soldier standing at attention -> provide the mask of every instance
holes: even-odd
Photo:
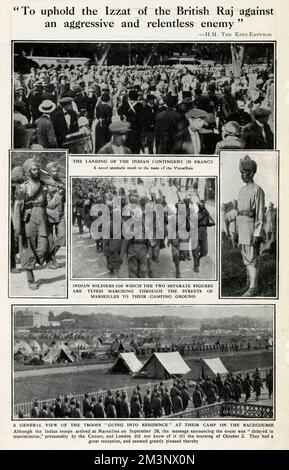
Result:
[[[254,176],[257,170],[257,163],[248,156],[240,160],[239,168],[242,181],[246,184],[240,190],[238,196],[238,216],[237,221],[239,241],[241,248],[243,262],[247,270],[247,281],[248,287],[242,297],[252,297],[258,295],[259,257],[260,253],[261,235],[264,223],[264,215],[265,195],[263,189],[254,182]]]
[[[39,288],[38,284],[35,280],[33,270],[35,267],[36,263],[43,265],[46,260],[48,253],[48,236],[46,215],[47,195],[47,188],[44,183],[40,180],[40,165],[35,159],[31,158],[24,162],[23,169],[25,174],[28,179],[18,187],[15,195],[14,216],[14,229],[15,237],[19,242],[19,248],[22,267],[26,272],[27,276],[28,287],[34,290]]]

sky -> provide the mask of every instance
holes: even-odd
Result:
[[[221,180],[220,184],[221,192],[221,203],[225,203],[229,202],[233,199],[237,199],[238,193],[240,189],[244,184],[240,178],[239,165],[239,160],[248,154],[257,164],[257,171],[254,178],[255,183],[261,186],[265,193],[265,204],[268,208],[268,204],[271,200],[277,208],[277,180],[278,176],[277,169],[277,152],[269,151],[265,152],[261,151],[256,152],[252,151],[229,151],[221,155]]]
[[[94,306],[68,305],[56,306],[52,305],[48,306],[30,306],[31,310],[47,313],[51,310],[56,314],[67,311],[73,314],[108,313],[115,315],[122,315],[130,317],[145,316],[154,316],[171,315],[180,317],[196,319],[212,317],[217,318],[229,318],[236,315],[243,316],[257,317],[267,319],[272,318],[273,306],[269,305],[223,305],[195,305],[189,306],[173,305],[169,306],[167,305],[147,306],[141,305],[127,306]],[[25,307],[17,306],[17,310]]]

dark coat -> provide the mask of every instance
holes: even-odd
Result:
[[[264,124],[264,129],[266,137],[266,141],[263,136],[261,127],[255,122],[252,123],[248,124],[244,127],[243,132],[243,143],[242,147],[246,149],[273,149],[274,139],[273,134],[268,124]]]
[[[193,152],[191,144],[191,136],[187,126],[176,134],[175,139],[173,150],[174,151],[170,153],[179,154],[193,154]],[[205,148],[204,141],[204,134],[199,133],[201,149],[200,147],[200,154],[205,154],[207,153]]]
[[[36,127],[37,138],[38,144],[40,144],[44,149],[49,148],[56,148],[58,147],[54,129],[53,125],[49,117],[45,115],[43,115],[35,121]]]
[[[176,111],[172,108],[168,108],[158,114],[156,120],[155,132],[156,146],[156,154],[174,154],[175,135],[176,133],[178,124],[181,119],[181,115]]]
[[[97,153],[98,154],[114,154],[113,149],[111,142],[109,142],[101,148]],[[130,149],[128,147],[124,146],[123,145],[124,153],[125,154],[130,154],[132,153]]]
[[[112,116],[112,108],[106,103],[101,102],[96,105],[95,112],[96,118],[99,120],[95,127],[95,153],[97,153],[104,145],[110,141],[111,135],[109,130],[109,126],[111,122]]]
[[[58,147],[62,147],[65,141],[68,134],[76,132],[79,130],[78,121],[76,112],[72,110],[70,113],[71,119],[69,129],[65,119],[64,112],[62,107],[58,107],[51,115],[51,120],[53,124],[56,137],[58,143]]]
[[[117,111],[119,115],[125,117],[127,122],[131,125],[129,134],[127,140],[127,146],[131,149],[132,153],[136,154],[140,153],[142,136],[143,130],[144,118],[143,113],[143,107],[142,103],[138,102],[131,106],[127,101],[124,101]]]

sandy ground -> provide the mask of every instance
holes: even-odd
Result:
[[[102,253],[97,253],[96,248],[95,241],[91,239],[88,230],[84,228],[85,234],[78,234],[78,226],[72,227],[72,277],[85,279],[92,278],[115,278],[116,276],[109,273],[107,266],[106,259]],[[216,227],[208,227],[208,256],[201,259],[199,273],[195,273],[193,269],[193,261],[185,261],[181,262],[181,274],[182,278],[186,278],[204,280],[211,280],[215,278],[215,239]],[[153,263],[154,278],[175,278],[175,267],[172,260],[171,247],[166,247],[160,251],[159,263]],[[128,265],[125,259],[119,273],[119,278],[129,278]],[[207,207],[211,215],[215,220],[215,213],[213,205],[207,203]]]
[[[17,274],[10,273],[10,296],[15,297],[66,297],[67,290],[66,269],[66,248],[64,247],[57,252],[57,259],[60,266],[58,269],[48,269],[45,267],[36,267],[34,274],[35,278],[39,283],[39,290],[30,290],[27,285],[26,277],[26,273],[22,272]],[[22,266],[17,265],[18,268]]]

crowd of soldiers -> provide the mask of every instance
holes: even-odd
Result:
[[[158,418],[176,414],[190,409],[225,401],[240,402],[243,396],[245,403],[249,400],[253,391],[255,395],[255,401],[259,400],[262,389],[266,386],[268,393],[268,398],[272,399],[273,389],[273,370],[268,371],[263,381],[260,371],[257,367],[253,374],[246,373],[243,378],[241,373],[235,374],[229,373],[223,379],[219,373],[215,378],[200,378],[193,385],[193,389],[191,393],[189,382],[185,379],[178,379],[174,380],[171,387],[167,386],[161,382],[147,388],[145,395],[138,384],[133,391],[130,398],[125,390],[118,390],[114,392],[108,390],[105,396],[100,395],[97,399],[93,394],[85,393],[82,402],[66,395],[62,397],[58,396],[53,405],[48,405],[45,401],[40,404],[39,400],[35,400],[30,414],[31,418],[103,418],[112,419],[121,418],[125,419],[132,418]],[[23,417],[21,410],[18,417]]]
[[[57,162],[52,161],[47,164],[45,169],[42,169],[37,157],[26,159],[22,165],[14,166],[11,172],[11,239],[10,268],[11,272],[16,274],[22,271],[26,271],[28,288],[34,290],[39,289],[39,284],[34,276],[34,270],[36,265],[42,266],[46,264],[49,269],[57,269],[59,264],[56,258],[57,251],[66,244],[65,213],[65,183],[60,166]],[[21,268],[17,267],[17,253],[20,257]]]
[[[240,77],[235,78],[230,65],[197,65],[193,68],[167,65],[143,66],[119,66],[73,65],[69,67],[42,66],[38,69],[32,68],[30,74],[14,73],[14,148],[32,147],[43,148],[69,148],[72,153],[159,154],[214,154],[223,149],[272,149],[274,137],[274,74],[262,65],[244,66]]]
[[[73,183],[73,206],[72,225],[77,222],[80,234],[83,233],[83,224],[89,229],[92,237],[96,240],[96,253],[105,255],[110,275],[119,276],[119,270],[126,255],[127,259],[130,278],[137,278],[154,277],[154,264],[159,262],[160,251],[167,246],[171,246],[172,260],[175,266],[175,278],[181,278],[180,266],[182,261],[193,260],[194,264],[193,270],[198,274],[200,267],[200,260],[208,255],[208,237],[207,228],[216,225],[208,211],[204,199],[200,199],[198,191],[200,180],[187,179],[185,186],[186,191],[180,196],[180,180],[169,179],[165,188],[169,190],[171,200],[167,201],[165,192],[157,184],[157,178],[149,188],[144,185],[144,180],[137,178],[136,184],[132,183],[132,179],[124,179],[123,186],[116,186],[114,180],[109,179],[96,178],[92,180],[82,179],[75,179]],[[108,221],[109,225],[109,238],[100,237],[98,232],[104,228],[96,222],[103,213],[98,211],[100,204],[108,207],[111,215],[118,209],[120,213],[121,224],[119,237],[116,238],[112,216]],[[189,236],[185,239],[181,237],[177,224],[174,238],[170,238],[170,233],[168,229],[170,217],[176,217],[181,206],[185,209],[185,227]],[[146,210],[148,205],[152,208],[159,204],[163,209],[164,227],[162,238],[157,236],[157,226],[160,222],[155,211],[151,220],[152,226],[148,236],[147,227]],[[128,240],[122,232],[123,224],[133,217],[140,217],[142,221],[142,233],[140,237],[134,236]],[[196,231],[197,235],[194,240],[190,237],[191,231],[191,211],[192,207],[196,215]],[[120,207],[116,208],[114,196],[120,196]],[[208,188],[210,192],[214,195],[214,188]],[[206,182],[213,185],[213,179]],[[95,230],[95,221],[98,225]],[[170,205],[170,201],[176,202]]]

